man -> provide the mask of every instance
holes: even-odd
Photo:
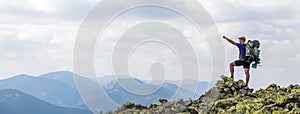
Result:
[[[237,66],[243,66],[246,77],[246,86],[248,86],[248,84],[250,76],[249,70],[250,68],[250,64],[252,64],[244,61],[244,60],[246,56],[246,46],[245,41],[246,43],[246,37],[244,36],[238,37],[239,41],[239,43],[237,43],[225,36],[223,36],[223,39],[227,40],[230,43],[238,47],[239,51],[239,60],[233,61],[235,62],[230,63],[230,68],[231,78],[234,79],[234,67]]]

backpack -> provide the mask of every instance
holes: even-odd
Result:
[[[260,64],[260,57],[259,59],[260,53],[260,49],[259,51],[260,46],[260,42],[257,40],[252,40],[254,41],[249,40],[246,45],[246,49],[245,62],[250,63],[254,62],[255,63],[251,66],[254,68],[257,68],[257,65]]]

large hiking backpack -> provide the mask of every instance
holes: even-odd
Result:
[[[252,40],[254,41],[249,40],[246,45],[246,53],[245,62],[246,62],[250,63],[255,62],[252,66],[253,68],[257,68],[257,65],[260,64],[260,57],[259,59],[260,52],[259,47],[260,49],[260,42],[257,40]]]

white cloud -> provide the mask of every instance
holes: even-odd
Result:
[[[274,1],[270,0],[265,0],[264,2],[256,1],[252,1],[248,0],[244,1],[236,0],[222,0],[224,1],[216,0],[199,0],[207,9],[215,20],[215,21],[220,22],[226,22],[231,21],[229,22],[246,21],[260,20],[281,19],[288,19],[292,18],[297,14],[296,11],[297,3],[299,6],[299,1],[285,1],[281,3],[281,1],[278,5],[277,3],[271,3]],[[277,14],[282,14],[280,15]]]
[[[0,57],[0,68],[4,72],[0,73],[2,77],[20,73],[38,74],[55,70],[70,69],[72,66],[72,58],[73,46],[80,23],[86,13],[101,0],[9,0],[0,0],[0,53],[4,55]],[[289,83],[296,79],[295,75],[300,62],[293,62],[300,59],[299,45],[300,23],[300,16],[299,1],[289,0],[279,2],[275,2],[271,0],[222,0],[199,0],[206,8],[216,22],[221,34],[229,36],[235,39],[238,35],[245,35],[251,39],[259,39],[262,43],[262,60],[263,70],[254,71],[255,75],[266,76],[262,79],[266,81],[268,76],[273,75],[276,82],[283,84]],[[206,45],[204,41],[198,42],[193,39],[195,32],[188,25],[186,28],[181,30],[199,51],[203,58],[200,61],[206,62],[209,57],[209,53]],[[226,42],[226,62],[229,62],[237,58],[237,50],[232,46],[228,46]],[[173,16],[156,13],[146,14],[142,12],[137,12],[137,14],[148,16],[162,16],[169,21],[183,21],[178,18]],[[111,37],[120,32],[118,25],[108,32],[106,37]],[[254,77],[253,82],[257,88],[263,85],[258,78]],[[109,39],[104,46],[104,51],[114,44]],[[130,23],[128,17],[128,20],[119,21],[119,26]],[[284,82],[280,75],[284,75],[291,80]],[[165,33],[164,36],[168,37],[172,36],[172,33]],[[143,36],[143,31],[134,35]],[[276,73],[272,74],[272,69],[277,69]],[[206,66],[201,66],[202,70]],[[103,52],[105,55],[109,52]],[[162,54],[160,53],[152,53],[155,54]],[[130,18],[137,18],[133,16]],[[87,34],[87,40],[89,39]],[[172,18],[167,18],[169,16]]]
[[[62,6],[64,2],[63,0],[55,0],[49,1],[45,0],[47,1],[33,0],[28,0],[27,3],[28,1],[28,5],[29,5],[35,9],[38,10],[42,11],[46,13],[56,13],[54,12],[58,13],[58,12],[63,10]]]
[[[6,56],[12,59],[16,58],[18,56],[16,52],[11,52],[6,55]]]
[[[51,28],[48,26],[44,26],[28,25],[23,25],[25,26],[21,26],[21,29],[17,37],[18,40],[31,40],[37,42],[45,43],[50,42],[53,38],[54,37],[52,33],[53,33],[53,31],[49,29]]]
[[[296,55],[296,57],[300,62],[300,53]]]

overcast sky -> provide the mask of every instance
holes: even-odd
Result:
[[[20,74],[38,75],[49,72],[54,71],[68,70],[72,71],[73,48],[79,27],[85,16],[100,0],[4,0],[0,0],[0,77],[1,79]],[[218,28],[221,35],[225,35],[236,40],[238,36],[243,35],[250,39],[259,39],[262,43],[262,65],[256,70],[251,71],[252,76],[250,86],[257,88],[266,86],[272,83],[276,83],[285,86],[291,83],[300,83],[300,70],[298,70],[300,63],[300,40],[299,36],[300,30],[300,1],[294,0],[277,1],[271,0],[198,0],[206,9],[212,17]],[[110,41],[109,37],[119,31],[116,26],[135,22],[134,14],[145,16],[160,17],[164,16],[166,21],[173,22],[179,22],[179,25],[185,25],[181,31],[192,43],[197,53],[201,53],[198,57],[200,65],[204,75],[209,75],[211,63],[209,49],[203,39],[193,39],[193,30],[180,18],[173,15],[164,15],[164,12],[156,12],[144,15],[142,10],[141,12],[133,12],[130,17],[122,17],[110,26],[114,29],[108,30],[107,35],[108,39],[101,42],[102,44],[96,54],[96,61],[105,62],[95,68],[100,68],[99,74],[108,74],[109,67],[104,68],[106,59],[104,55],[109,54],[108,50]],[[161,50],[151,54],[163,58],[166,63],[172,71],[177,71],[177,68],[172,68],[172,65],[177,64],[173,54],[162,46],[155,46],[159,44],[154,44],[139,48],[140,50],[136,57],[152,57],[152,59],[156,57],[148,54],[156,50]],[[226,56],[225,55],[226,64],[238,58],[237,48],[224,41]],[[141,71],[150,68],[138,66],[142,64],[132,64],[133,71]],[[245,79],[241,67],[237,70],[237,79]],[[172,36],[173,30],[162,33],[163,37]],[[128,33],[134,37],[142,36],[143,34]],[[138,75],[142,72],[135,72],[134,75]],[[227,66],[225,74],[229,74]],[[126,45],[130,45],[130,41],[128,41]],[[174,75],[178,72],[173,72]]]

